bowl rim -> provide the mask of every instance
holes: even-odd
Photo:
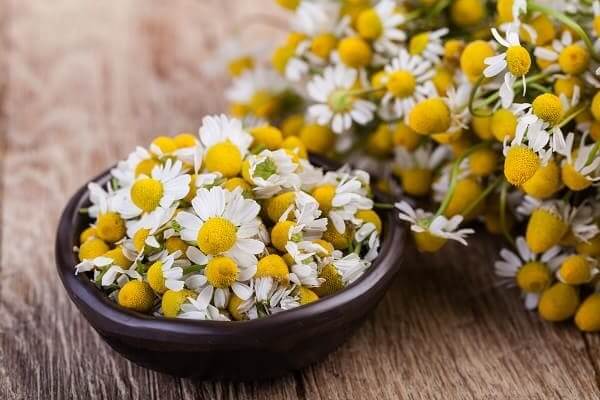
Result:
[[[351,304],[377,287],[393,279],[399,269],[406,240],[405,231],[393,210],[383,210],[386,217],[379,255],[361,277],[338,293],[322,298],[315,302],[259,319],[239,321],[219,321],[158,317],[122,308],[93,284],[86,274],[74,275],[74,266],[79,262],[73,249],[77,244],[76,239],[79,235],[76,229],[82,217],[79,212],[80,208],[89,201],[88,183],[93,182],[104,184],[110,179],[110,168],[84,184],[70,199],[60,218],[56,234],[55,253],[57,272],[69,296],[87,319],[94,319],[92,325],[102,332],[164,341],[166,334],[174,335],[182,339],[192,339],[200,336],[243,337],[262,332],[266,329],[284,325],[307,328],[302,322],[317,316],[325,316],[343,310],[343,306]],[[316,161],[325,169],[332,168],[330,163]],[[383,194],[375,193],[377,198],[386,198]]]

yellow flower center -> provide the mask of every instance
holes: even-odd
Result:
[[[106,253],[110,249],[108,245],[102,240],[94,237],[89,239],[82,244],[79,249],[79,257],[80,261],[86,260],[90,260],[100,256]]]
[[[324,266],[319,275],[319,277],[326,280],[320,286],[313,289],[313,290],[319,297],[323,297],[334,293],[344,288],[344,284],[341,276],[333,264],[329,264]]]
[[[161,151],[161,152],[166,154],[174,151],[178,148],[173,138],[165,136],[157,136],[152,142],[152,144],[158,147]]]
[[[210,260],[207,265],[204,272],[208,282],[215,288],[227,288],[237,281],[239,274],[239,269],[235,261],[228,257],[217,257]]]
[[[96,228],[94,227],[87,227],[80,235],[80,244],[85,242],[90,239],[96,236]]]
[[[295,199],[295,192],[290,192],[282,193],[266,201],[266,208],[267,214],[270,220],[274,223],[278,222],[283,213],[294,203]],[[289,217],[294,215],[291,212],[288,216]]]
[[[161,306],[164,317],[174,318],[180,313],[181,307],[188,297],[195,298],[196,296],[195,292],[190,290],[184,289],[179,291],[167,290],[164,294],[162,298]]]
[[[558,77],[555,82],[553,88],[554,88],[554,92],[558,97],[562,94],[569,98],[573,97],[574,91],[576,86],[583,87],[581,80],[576,77],[569,76],[567,77]]]
[[[560,188],[560,174],[559,169],[555,161],[551,159],[546,166],[543,166],[538,169],[533,176],[522,185],[523,190],[528,194],[539,199],[545,199],[550,197]]]
[[[235,244],[237,237],[237,231],[235,225],[225,218],[219,217],[211,217],[203,224],[198,233],[197,240],[198,246],[205,254],[216,255],[223,253],[231,249]]]
[[[324,33],[314,37],[311,43],[311,52],[319,57],[324,60],[328,59],[332,51],[336,48],[337,42],[336,37],[332,34],[328,33]]]
[[[163,186],[161,182],[152,178],[143,178],[136,181],[131,188],[131,198],[133,203],[140,209],[146,212],[149,212],[155,210],[159,204],[164,192]]]
[[[254,145],[258,145],[270,150],[275,150],[280,149],[283,141],[283,135],[279,129],[270,125],[265,125],[251,129],[250,132],[254,139]]]
[[[160,294],[164,293],[167,289],[165,286],[165,282],[162,270],[163,262],[159,261],[154,262],[149,268],[147,272],[147,278],[148,282],[151,287],[156,293]]]
[[[551,273],[547,266],[539,262],[530,262],[523,265],[518,271],[516,277],[517,285],[524,291],[530,293],[538,293],[546,289],[551,282]]]
[[[580,191],[586,189],[592,185],[592,181],[587,179],[585,176],[578,172],[572,164],[565,162],[561,168],[561,177],[566,186],[573,191]]]
[[[542,293],[539,301],[538,308],[539,315],[545,320],[555,322],[563,321],[572,317],[575,313],[579,304],[579,297],[576,289],[569,285],[559,282],[554,285]]]
[[[289,10],[295,10],[298,6],[300,4],[300,0],[276,0],[277,4],[278,4],[282,7]]]
[[[125,227],[125,223],[121,217],[117,213],[113,212],[107,212],[99,215],[96,224],[96,232],[98,237],[108,242],[117,242],[125,236],[126,231]]]
[[[504,23],[509,22],[513,20],[513,15],[512,11],[513,7],[513,0],[498,0],[496,7],[498,13],[498,17],[499,23]]]
[[[319,297],[314,291],[308,288],[304,287],[300,287],[298,291],[298,295],[300,304],[303,305],[311,303],[316,301],[320,298]]]
[[[596,292],[586,298],[577,311],[575,318],[575,323],[580,330],[586,332],[596,332],[600,331],[600,292]]]
[[[344,233],[340,234],[336,229],[332,223],[328,223],[327,229],[323,234],[322,239],[332,244],[334,248],[340,250],[344,250],[348,248],[352,240],[353,236],[353,230],[351,225],[346,224],[346,228]]]
[[[529,20],[529,25],[534,29],[537,34],[536,39],[534,43],[528,31],[522,27],[520,33],[523,38],[529,43],[539,46],[545,45],[551,42],[556,36],[556,30],[552,21],[545,14],[541,14]]]
[[[313,242],[321,247],[326,251],[324,252],[323,252],[319,250],[317,253],[322,256],[326,256],[332,254],[334,250],[334,246],[330,243],[322,239],[318,239],[313,241]]]
[[[377,232],[381,232],[382,228],[382,224],[381,220],[379,216],[375,211],[371,210],[359,210],[355,215],[356,218],[363,220],[363,223],[372,223],[375,227]]]
[[[481,196],[483,190],[480,183],[474,179],[468,178],[457,181],[454,193],[444,214],[445,216],[450,217],[457,215],[463,215],[466,210]],[[471,211],[468,215],[464,215],[465,218],[469,218],[478,213],[483,205],[481,202],[478,207]]]
[[[174,236],[168,238],[165,242],[165,246],[167,250],[170,254],[175,252],[178,251],[182,252],[184,255],[187,250],[188,246],[181,238]]]
[[[420,55],[426,48],[429,42],[429,32],[424,32],[414,36],[410,39],[408,52],[412,55]]]
[[[368,9],[361,12],[357,20],[356,25],[358,32],[363,38],[371,40],[378,38],[382,34],[383,30],[383,26],[378,14],[374,9]]]
[[[312,192],[312,196],[316,199],[319,204],[320,208],[324,213],[328,213],[332,207],[332,201],[335,195],[336,188],[332,185],[323,185],[315,188]]]
[[[484,177],[489,175],[495,171],[498,163],[498,153],[488,148],[485,148],[474,151],[469,157],[469,164],[470,170],[475,176],[479,176]]]
[[[137,164],[134,173],[135,173],[135,177],[137,177],[141,175],[151,176],[151,173],[153,169],[157,164],[158,166],[158,161],[154,159],[144,159]]]
[[[472,121],[472,127],[473,131],[477,136],[483,140],[488,140],[494,137],[492,130],[492,122],[493,116],[473,116]]]
[[[417,84],[416,80],[413,74],[407,70],[398,70],[390,74],[386,86],[389,92],[391,92],[394,96],[399,98],[403,98],[411,96],[414,92]]]
[[[442,66],[437,68],[433,77],[432,76],[432,81],[437,91],[440,95],[445,96],[449,88],[453,86],[454,82],[454,72],[448,68]]]
[[[330,107],[334,112],[339,113],[348,112],[352,110],[352,106],[354,101],[354,97],[346,90],[339,89],[341,90],[336,90],[331,93],[328,98],[328,103]]]
[[[282,257],[275,254],[271,254],[260,259],[257,265],[257,269],[255,277],[258,278],[270,277],[279,282],[287,282],[289,273],[288,267],[286,263]]]
[[[372,51],[368,43],[359,37],[346,37],[339,42],[338,46],[338,50],[341,61],[346,65],[352,68],[361,68],[370,64],[372,57]]]
[[[370,154],[377,157],[385,157],[392,154],[393,148],[393,134],[390,130],[387,124],[380,124],[374,132],[370,135],[369,135],[366,147],[366,151]]]
[[[576,245],[576,249],[577,253],[593,257],[600,257],[600,234],[585,242],[581,242]]]
[[[249,113],[249,109],[247,105],[243,103],[236,102],[232,102],[228,104],[229,112],[233,117],[239,118],[243,118],[244,117]]]
[[[230,142],[226,141],[214,145],[209,148],[205,154],[204,165],[209,172],[220,172],[225,178],[234,177],[240,173],[242,166],[242,154],[237,146]]]
[[[558,62],[561,69],[564,73],[576,75],[583,73],[588,67],[590,59],[590,55],[587,49],[578,44],[573,44],[564,48],[562,52],[559,55]]]
[[[242,189],[242,193],[244,197],[248,198],[252,198],[252,189],[250,185],[243,179],[239,177],[234,177],[229,179],[223,184],[223,188],[224,188],[230,191],[234,191],[238,187]]]
[[[299,136],[301,130],[305,123],[303,115],[299,114],[292,114],[283,120],[281,124],[281,130],[284,138],[292,136]]]
[[[600,16],[596,16],[593,20],[593,26],[596,36],[600,36]]]
[[[289,232],[291,228],[296,224],[291,221],[282,221],[275,224],[271,231],[271,241],[274,247],[278,250],[284,252],[287,244],[289,240]]]
[[[575,254],[570,256],[564,260],[560,268],[559,273],[562,280],[564,282],[571,285],[578,285],[589,282],[591,278],[591,273],[592,273],[588,259],[584,256]]]
[[[568,225],[564,222],[560,216],[549,210],[544,208],[538,208],[532,212],[527,226],[526,235],[526,240],[528,245],[532,252],[537,253],[544,252],[557,245],[568,230]]]
[[[154,301],[154,293],[149,285],[143,281],[133,280],[126,283],[119,291],[117,298],[119,305],[128,309],[144,313],[151,311]]]
[[[135,248],[139,253],[143,249],[145,245],[145,241],[147,238],[149,234],[149,230],[147,229],[142,228],[135,232],[135,233],[133,237],[133,243]]]
[[[494,55],[495,52],[491,45],[486,41],[481,40],[477,40],[468,44],[461,55],[460,60],[460,65],[462,70],[471,82],[475,82],[482,74],[484,69],[486,68],[485,59]]]
[[[198,143],[198,139],[197,138],[194,134],[188,133],[181,133],[177,135],[173,138],[173,139],[178,149],[179,148],[186,148],[193,147]]]
[[[245,56],[230,60],[228,65],[228,69],[229,73],[232,77],[237,77],[241,75],[244,71],[251,70],[254,66],[254,60],[249,56]]]
[[[275,49],[273,53],[271,58],[271,62],[273,66],[276,71],[283,75],[285,72],[288,61],[295,55],[296,47],[295,45],[286,44]]]
[[[400,173],[401,181],[403,190],[408,194],[412,196],[424,196],[428,194],[430,190],[433,178],[433,174],[431,170],[422,168],[410,168],[401,170]]]
[[[459,27],[470,27],[479,23],[485,18],[486,12],[483,1],[479,0],[456,0],[451,3],[450,13],[452,21]]]
[[[536,173],[540,166],[541,162],[537,154],[533,150],[526,146],[522,145],[517,145],[510,148],[506,156],[504,166],[504,172],[505,176],[510,183],[516,186],[520,186],[532,177]]]
[[[132,261],[125,257],[122,246],[119,246],[115,248],[106,252],[103,256],[109,258],[113,260],[113,264],[119,266],[126,268],[131,267]]]
[[[252,96],[250,100],[248,105],[251,111],[258,117],[263,118],[267,118],[274,114],[278,110],[279,106],[278,101],[276,97],[266,90],[257,90]]]
[[[232,318],[236,321],[240,321],[246,319],[245,315],[239,310],[239,308],[244,301],[236,295],[232,294],[230,297],[229,302],[227,306],[227,308]]]
[[[453,64],[458,62],[462,51],[464,48],[464,42],[459,39],[448,39],[444,44],[444,61],[448,62]]]
[[[541,119],[554,125],[559,122],[562,116],[563,112],[562,106],[560,100],[555,94],[546,93],[536,97],[532,104],[533,113]]]
[[[410,111],[409,118],[409,126],[418,133],[425,135],[446,132],[450,126],[451,120],[450,110],[445,102],[440,98],[431,98],[420,102]]]
[[[506,54],[507,68],[510,73],[516,77],[520,77],[528,73],[531,66],[531,58],[529,52],[523,47],[519,45],[515,45],[508,48]]]
[[[282,148],[286,150],[287,154],[291,157],[294,162],[298,163],[300,159],[305,159],[308,157],[307,153],[306,148],[298,136],[290,136],[285,138],[282,144]]]
[[[421,252],[436,252],[442,248],[446,243],[447,239],[433,235],[428,230],[423,232],[412,232],[417,248]]]
[[[328,127],[315,124],[307,124],[300,130],[300,139],[309,152],[322,155],[330,151],[336,141],[335,135]]]
[[[419,134],[410,128],[409,126],[402,122],[398,122],[394,130],[393,135],[393,140],[396,145],[401,146],[405,148],[409,151],[415,150],[419,143],[421,138]]]

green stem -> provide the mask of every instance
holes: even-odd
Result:
[[[493,190],[503,181],[503,177],[499,177],[489,185],[487,187],[468,207],[464,210],[463,215],[468,216]]]
[[[593,43],[590,38],[582,27],[575,21],[570,17],[563,13],[555,9],[545,6],[539,4],[533,1],[528,1],[528,11],[538,11],[556,19],[574,31],[584,42],[590,53],[595,60],[600,61],[600,57],[596,54]]]
[[[546,87],[540,84],[536,83],[532,83],[528,86],[539,91],[543,93],[545,93],[549,92],[549,88]]]
[[[506,210],[507,200],[508,182],[503,179],[500,195],[500,206],[499,204],[500,224],[502,233],[507,241],[514,247],[516,247],[514,240],[508,231],[506,220]]]
[[[375,208],[386,209],[393,209],[394,207],[394,205],[389,203],[374,203],[373,207]]]
[[[596,142],[589,155],[586,161],[586,166],[590,164],[596,156],[598,152],[600,149],[600,142]]]
[[[583,104],[579,105],[575,110],[564,118],[557,126],[558,128],[562,128],[564,126],[579,115],[580,114],[587,109],[587,104]]]
[[[451,1],[452,0],[439,0],[431,10],[428,14],[428,17],[434,16],[439,14],[446,8],[450,5]]]

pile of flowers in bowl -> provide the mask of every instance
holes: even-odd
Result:
[[[503,236],[507,244],[494,268],[503,281],[518,288],[528,309],[535,309],[547,321],[573,320],[582,331],[600,331],[600,238],[597,182],[600,178],[600,5],[599,1],[455,0],[276,0],[293,15],[284,42],[275,49],[268,61],[253,55],[246,47],[227,58],[234,81],[227,93],[231,112],[251,125],[268,121],[280,127],[287,140],[302,142],[309,151],[349,160],[378,178],[377,186],[403,198],[397,205],[401,219],[409,223],[418,249],[429,252],[439,251],[450,239],[464,243],[474,229],[461,227],[465,222],[480,220],[489,232]]]
[[[80,236],[77,252],[80,261],[74,272],[78,274],[85,273],[112,299],[124,308],[159,316],[207,320],[236,320],[255,319],[317,301],[322,297],[335,293],[359,278],[377,256],[382,228],[381,218],[375,213],[368,173],[346,167],[326,172],[309,162],[305,146],[298,140],[284,139],[280,129],[265,124],[246,131],[239,120],[220,115],[204,117],[198,135],[184,133],[173,137],[160,136],[154,139],[148,149],[139,147],[111,170],[112,179],[103,187],[95,183],[88,184],[91,206],[80,211],[89,215],[90,223]]]

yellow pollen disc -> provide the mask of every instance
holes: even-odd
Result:
[[[577,311],[575,318],[575,323],[580,330],[586,332],[596,332],[600,331],[600,292],[596,292],[586,298]]]
[[[370,64],[372,57],[372,51],[368,43],[359,37],[346,37],[339,42],[338,47],[338,51],[341,61],[346,65],[352,68],[361,68]]]
[[[520,77],[528,73],[531,66],[531,58],[529,52],[523,47],[519,45],[515,45],[508,48],[506,52],[507,69],[513,76]]]
[[[406,70],[399,70],[393,72],[389,75],[387,84],[386,86],[388,91],[392,93],[395,97],[402,98],[411,96],[414,92],[417,84],[416,80],[414,76],[410,71]]]
[[[252,191],[252,187],[242,178],[238,177],[234,177],[229,179],[223,183],[223,188],[233,192],[238,187],[242,189],[243,196],[247,198],[251,198],[253,194]]]
[[[447,93],[448,89],[454,85],[454,72],[448,68],[442,66],[437,68],[433,77],[432,76],[432,81],[438,93],[444,97]]]
[[[271,62],[275,70],[281,74],[285,74],[286,67],[288,62],[295,54],[296,50],[296,46],[292,45],[284,45],[275,49],[273,53],[271,58]]]
[[[426,48],[429,42],[429,32],[424,32],[411,37],[408,48],[410,55],[420,55]]]
[[[593,116],[596,121],[600,121],[600,91],[597,91],[592,100],[592,103],[590,107],[590,110]]]
[[[538,293],[543,291],[550,285],[552,277],[550,271],[547,266],[539,262],[530,262],[523,265],[518,271],[516,277],[516,281],[519,288],[528,293]]]
[[[299,137],[295,136],[290,136],[285,138],[282,144],[282,148],[284,149],[291,155],[294,162],[298,162],[300,158],[301,159],[306,159],[308,156],[306,147]]]
[[[393,140],[395,145],[401,146],[405,148],[409,151],[415,150],[419,143],[421,139],[420,135],[403,122],[398,122],[394,130],[393,135]]]
[[[162,298],[161,306],[164,317],[175,318],[179,313],[183,304],[184,304],[188,297],[195,298],[196,296],[195,292],[190,290],[184,289],[179,291],[167,290],[164,294]]]
[[[311,52],[319,57],[324,60],[328,59],[331,53],[336,47],[337,43],[337,39],[334,35],[329,33],[324,33],[326,34],[321,34],[314,37],[311,43]]]
[[[80,235],[80,244],[85,242],[90,239],[96,236],[96,228],[94,227],[87,227]]]
[[[315,188],[312,192],[312,196],[316,199],[319,204],[320,208],[324,213],[328,213],[332,207],[332,201],[335,195],[336,188],[332,185],[323,185]]]
[[[278,100],[274,95],[265,90],[260,90],[255,92],[252,96],[248,105],[250,109],[257,117],[262,118],[268,118],[274,114],[279,109],[279,105]]]
[[[206,254],[213,255],[221,254],[231,249],[235,244],[237,237],[237,230],[234,224],[222,217],[211,217],[202,225],[198,233],[197,240],[198,247]]]
[[[300,0],[276,0],[276,3],[282,7],[289,10],[295,10],[298,6],[300,4]]]
[[[268,125],[263,125],[265,126],[256,127],[250,130],[250,132],[254,139],[254,145],[258,145],[270,150],[276,150],[282,147],[283,140],[283,136],[281,132],[278,128]]]
[[[354,102],[354,97],[346,90],[336,90],[328,97],[327,101],[331,109],[335,112],[348,112],[352,110],[352,106]]]
[[[375,227],[377,232],[381,232],[382,228],[382,222],[379,216],[375,211],[371,210],[359,210],[355,215],[356,218],[363,220],[364,223],[373,223]]]
[[[149,234],[149,230],[148,229],[144,229],[142,228],[135,232],[135,233],[133,237],[133,241],[135,249],[139,252],[144,248],[145,242]]]
[[[495,171],[498,163],[498,153],[488,148],[484,148],[479,150],[474,151],[469,157],[469,164],[470,170],[475,176],[479,176],[484,177],[489,175]]]
[[[242,103],[236,102],[232,102],[228,104],[229,113],[234,117],[238,118],[242,118],[246,116],[249,112],[249,109],[247,105]]]
[[[556,30],[553,22],[547,15],[541,14],[531,19],[529,25],[536,31],[537,35],[536,40],[534,44],[538,46],[542,46],[550,43],[556,36]],[[521,34],[529,43],[533,42],[529,34],[526,29],[521,28]]]
[[[385,92],[381,90],[386,86],[384,82],[387,78],[387,74],[384,70],[380,70],[372,74],[371,79],[371,85],[372,89],[377,90],[370,95],[377,99],[381,99],[384,96]]]
[[[181,238],[174,236],[172,236],[165,241],[165,246],[168,251],[170,254],[175,252],[178,251],[182,252],[184,255],[187,250],[188,246]]]
[[[330,221],[327,226],[327,230],[323,234],[322,239],[332,244],[336,250],[344,250],[348,248],[352,240],[354,232],[351,226],[347,224],[344,234],[340,234],[333,225]]]
[[[215,257],[208,262],[204,272],[208,282],[215,288],[227,288],[237,281],[239,273],[239,269],[235,261],[228,257]]]
[[[295,192],[286,192],[278,195],[268,200],[266,207],[267,214],[270,220],[274,223],[278,222],[283,213],[294,203],[295,199]],[[288,216],[294,216],[291,212]]]
[[[465,219],[471,217],[479,213],[484,204],[481,203],[467,215],[463,214],[481,195],[483,191],[481,184],[474,179],[468,178],[457,181],[454,193],[444,214],[447,217],[452,217],[456,215],[464,215]]]
[[[157,164],[158,166],[158,161],[154,159],[144,159],[137,164],[134,173],[135,173],[135,177],[137,177],[141,175],[151,176],[151,173],[153,169]]]
[[[358,33],[364,38],[370,40],[376,39],[380,36],[383,31],[383,26],[380,17],[374,9],[367,9],[360,13],[357,20],[356,25]]]
[[[227,306],[227,309],[233,320],[238,321],[244,320],[246,319],[245,315],[241,312],[240,312],[239,308],[244,301],[236,295],[232,294],[229,299],[229,302]]]
[[[240,173],[242,166],[242,155],[237,146],[230,142],[223,142],[211,146],[207,151],[205,155],[204,162],[206,169],[210,172],[220,172],[225,178],[234,177]]]
[[[300,304],[303,305],[311,303],[316,301],[320,298],[319,297],[314,291],[308,288],[304,287],[300,287],[298,291],[298,295]]]
[[[555,82],[553,88],[554,88],[554,92],[558,97],[562,94],[569,98],[573,96],[576,86],[579,86],[580,89],[583,88],[583,84],[579,78],[575,77],[570,76],[566,77],[561,77],[557,78]]]
[[[418,197],[427,195],[430,191],[433,178],[433,174],[431,170],[420,168],[412,168],[401,170],[400,173],[401,181],[403,190],[409,195]]]
[[[255,276],[257,278],[270,277],[279,282],[287,282],[289,273],[288,267],[286,263],[282,257],[275,254],[270,255],[266,256],[259,260],[257,266],[257,270]]]
[[[539,315],[545,320],[555,322],[563,321],[572,317],[575,313],[579,304],[579,297],[576,289],[569,285],[560,282],[555,284],[550,288],[543,292],[539,300],[538,309]]]
[[[162,183],[156,179],[148,178],[143,178],[135,181],[131,188],[131,200],[138,208],[146,212],[154,211],[158,206],[163,195],[164,191]]]
[[[319,297],[323,297],[334,293],[344,288],[344,284],[341,276],[333,264],[329,264],[324,267],[318,277],[326,280],[318,287],[312,289]]]
[[[486,9],[482,0],[456,0],[451,3],[450,12],[451,19],[453,23],[460,27],[470,27],[478,24],[486,17]]]
[[[562,106],[560,100],[555,94],[546,93],[536,97],[532,104],[533,113],[537,116],[544,121],[548,122],[553,125],[558,123],[562,117],[563,111]]]
[[[108,242],[117,242],[125,236],[126,231],[125,227],[125,223],[121,217],[117,213],[113,212],[108,212],[106,213],[100,214],[96,222],[96,228],[97,236],[102,239]]]
[[[578,75],[584,72],[588,67],[590,59],[590,54],[586,48],[578,44],[573,44],[564,48],[562,52],[559,54],[558,63],[562,71],[567,74]]]
[[[152,144],[158,147],[161,151],[161,152],[165,154],[170,153],[176,150],[177,146],[173,138],[165,136],[157,136],[152,142]]]
[[[181,133],[177,135],[173,138],[173,139],[178,149],[179,148],[186,148],[195,146],[198,142],[197,138],[194,134],[190,133]]]
[[[418,133],[425,135],[446,132],[450,126],[451,118],[449,109],[446,103],[440,98],[432,98],[420,102],[413,107],[409,114],[409,126]]]
[[[559,270],[559,274],[563,282],[572,285],[578,285],[586,283],[590,281],[592,276],[591,266],[588,260],[585,256],[575,254],[570,256],[564,260]]]
[[[319,250],[317,253],[322,256],[327,256],[332,254],[334,250],[334,246],[330,243],[322,239],[318,239],[313,241],[313,242],[321,247],[325,250],[325,253]]]
[[[93,237],[82,243],[79,249],[79,261],[90,260],[95,258],[101,256],[111,249],[109,247],[103,240]]]
[[[486,41],[480,40],[476,40],[467,45],[461,55],[460,60],[460,65],[462,70],[471,82],[475,82],[480,77],[487,66],[484,62],[486,58],[493,56],[495,52],[491,45]]]
[[[154,301],[154,293],[151,288],[147,283],[136,280],[133,280],[128,282],[120,289],[117,297],[118,303],[121,306],[128,309],[144,313],[151,311]]]
[[[415,241],[417,248],[420,252],[436,252],[442,248],[446,243],[447,239],[440,237],[434,235],[427,231],[422,232],[412,232],[413,237]]]
[[[516,186],[520,186],[532,177],[533,177],[541,165],[541,161],[535,152],[527,146],[517,145],[510,148],[506,156],[504,166],[504,172],[505,176],[510,183]]]
[[[501,23],[511,22],[513,19],[513,14],[512,10],[513,8],[513,0],[499,0],[496,4],[496,8],[498,13],[498,22]]]
[[[581,242],[576,245],[576,249],[577,253],[593,257],[600,257],[600,235],[598,235],[587,241],[589,242]]]
[[[448,39],[444,44],[444,60],[448,63],[456,64],[459,60],[465,45],[463,41],[459,39]]]
[[[586,189],[591,186],[593,182],[580,173],[574,168],[572,164],[565,162],[561,168],[561,176],[562,180],[567,187],[573,191],[580,191]]]
[[[313,153],[323,155],[330,151],[335,143],[335,135],[328,127],[315,124],[307,124],[300,130],[300,139],[310,153]]]
[[[133,262],[124,255],[122,246],[119,246],[115,248],[106,252],[103,256],[112,259],[114,265],[120,266],[124,268],[129,268]]]
[[[527,226],[526,235],[526,240],[528,245],[532,252],[537,253],[542,253],[557,245],[568,230],[568,225],[563,221],[561,217],[553,212],[543,208],[538,208],[532,212]]]
[[[539,168],[533,176],[522,185],[522,189],[528,194],[539,199],[546,199],[552,196],[560,187],[561,182],[560,179],[560,172],[556,163],[553,159],[548,162],[548,164]]]
[[[242,75],[245,71],[253,69],[254,65],[254,61],[250,56],[246,56],[230,60],[228,64],[228,68],[229,74],[233,77],[238,77]]]
[[[600,36],[600,16],[596,16],[593,20],[593,26],[596,36]]]
[[[281,124],[281,130],[284,138],[292,136],[299,136],[301,130],[305,123],[304,118],[302,114],[293,114],[286,118],[285,118]]]
[[[149,268],[147,272],[147,278],[148,282],[151,287],[156,293],[160,294],[164,293],[167,289],[165,286],[165,281],[162,270],[163,262],[159,261],[154,262]]]
[[[488,140],[494,137],[492,130],[492,116],[473,116],[472,121],[472,130],[480,139],[484,140]]]
[[[196,181],[197,175],[195,174],[190,174],[190,181],[188,185],[188,192],[184,198],[185,201],[190,202],[193,200],[197,193]]]
[[[271,241],[274,247],[281,252],[285,252],[285,247],[289,239],[289,232],[291,228],[296,224],[291,221],[282,221],[276,223],[273,227],[271,231]]]

